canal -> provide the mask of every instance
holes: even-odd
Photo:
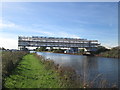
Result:
[[[38,55],[41,55],[47,59],[50,59],[54,61],[55,63],[60,65],[63,66],[67,67],[68,66],[73,68],[76,72],[78,74],[83,78],[84,82],[88,83],[89,82],[93,82],[95,83],[95,87],[99,87],[100,83],[105,84],[108,86],[106,87],[111,87],[113,85],[117,85],[118,87],[118,61],[120,61],[120,60],[113,58],[106,58],[102,57],[88,56],[77,55],[61,54],[56,53],[42,52],[37,52]]]

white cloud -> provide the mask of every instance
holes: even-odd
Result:
[[[30,26],[32,27],[25,27],[21,25],[18,25],[12,22],[8,21],[4,21],[4,23],[0,23],[0,28],[4,28],[2,29],[7,28],[9,31],[10,29],[8,28],[11,28],[13,30],[18,30],[19,31],[19,30],[27,35],[32,36],[34,34],[35,35],[36,33],[36,35],[52,37],[64,37],[75,38],[79,38],[79,37],[73,34],[68,34],[70,33],[60,31],[56,32],[49,31],[45,29],[46,30],[42,29],[44,30],[37,28]],[[18,44],[17,35],[19,35],[19,32],[17,34],[13,33],[5,33],[1,32],[0,35],[0,47],[3,47],[7,49],[17,49],[18,48]],[[29,34],[28,32],[27,34],[28,31],[25,30],[29,30]],[[3,21],[1,20],[0,20],[1,22]]]
[[[18,47],[18,40],[10,38],[4,38],[0,37],[0,47],[3,47],[7,49],[17,49]]]
[[[18,40],[17,37],[18,39],[17,35],[13,34],[5,33],[0,33],[0,47],[3,47],[7,49],[17,49],[18,47]]]
[[[18,49],[18,40],[16,35],[12,34],[0,34],[0,47],[3,47],[7,49]],[[63,37],[76,38],[80,38],[78,36],[71,34],[69,34],[65,32],[61,32],[55,33],[44,31],[37,31],[38,34],[41,33],[45,35],[45,36],[52,37]]]
[[[1,18],[0,21],[0,28],[1,30],[5,28],[18,28],[18,24],[17,26],[15,23],[8,21],[3,21]]]
[[[17,26],[13,23],[6,24],[2,23],[0,23],[0,28],[8,28],[15,27]]]
[[[20,25],[16,24],[13,22],[4,20],[3,22],[4,22],[3,24],[1,19],[0,22],[1,20],[0,24],[0,28],[5,29],[3,28],[8,28],[6,29],[10,30],[9,28],[13,29],[12,30],[16,30],[20,31],[24,33],[28,32],[28,29],[30,33],[34,33],[39,34],[39,33],[43,35],[48,36],[62,37],[66,37],[79,38],[79,36],[76,36],[76,35],[65,32],[61,31],[65,29],[63,27],[62,30],[56,31],[57,32],[52,31],[48,31],[48,27],[47,29],[43,27],[42,29],[39,27],[33,27],[37,24],[33,25],[35,24],[31,25],[31,27],[27,27]],[[49,29],[56,27],[57,26],[51,25],[49,25]]]
[[[54,27],[54,26],[49,25],[49,29],[48,28],[44,28],[43,26],[43,28],[37,27],[33,25],[30,25],[30,27],[26,27],[21,25],[16,24],[13,22],[8,21],[4,21],[4,23],[0,23],[0,29],[1,27],[3,28],[7,28],[6,30],[10,30],[9,28],[11,28],[11,30],[17,30],[18,31],[16,35],[16,33],[6,33],[0,32],[0,47],[4,47],[10,49],[15,49],[13,48],[17,49],[18,47],[17,35],[23,34],[29,36],[36,35],[40,36],[55,37],[59,37],[74,38],[81,38],[73,33],[65,32],[63,31],[67,29],[68,28],[61,28],[63,29],[59,28],[60,29],[62,30],[56,30],[55,31]],[[110,44],[112,45],[108,44],[110,45],[104,45],[109,48],[111,48],[109,47],[114,45]],[[51,29],[53,28],[54,30],[53,31],[49,31],[47,30]],[[93,35],[95,34],[90,34],[90,32],[87,36]],[[0,21],[1,22],[2,22],[1,18]],[[85,33],[84,37],[86,35]]]

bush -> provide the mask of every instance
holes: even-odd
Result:
[[[29,52],[21,51],[13,51],[15,52],[9,51],[3,51],[2,54],[2,75],[3,79],[10,74],[13,69],[15,68],[18,63],[22,58],[22,57],[28,53]]]
[[[80,88],[81,86],[80,81],[76,72],[72,67],[66,66],[62,66],[58,64],[55,64],[53,60],[49,59],[45,59],[45,58],[36,54],[34,54],[36,58],[37,57],[40,61],[41,63],[45,65],[45,69],[47,70],[51,70],[50,69],[57,72],[59,76],[60,80],[60,83],[61,87],[64,87],[67,88],[65,87],[69,88],[67,87],[72,88]]]
[[[46,51],[46,47],[39,47],[41,48],[36,48],[36,51]]]
[[[102,56],[115,58],[119,58],[120,54],[120,48],[119,47],[115,47],[113,48],[108,51],[100,53],[99,55]]]
[[[109,49],[108,49],[103,46],[99,46],[97,49],[97,51],[92,52],[95,54],[99,54],[103,52],[109,51]]]
[[[56,53],[64,53],[64,50],[60,49],[54,49],[53,52]]]

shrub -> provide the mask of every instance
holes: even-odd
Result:
[[[10,74],[13,69],[15,68],[18,63],[22,58],[22,57],[28,53],[29,52],[21,51],[13,51],[15,52],[9,51],[3,51],[2,54],[2,75],[3,79]]]

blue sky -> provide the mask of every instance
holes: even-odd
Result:
[[[102,2],[104,3],[96,2],[84,2],[86,3],[80,2],[31,2],[15,2],[5,2],[7,3],[2,3],[2,14],[0,17],[0,21],[2,21],[0,24],[0,34],[1,46],[7,48],[17,48],[17,37],[20,36],[45,36],[50,37],[48,36],[61,37],[81,38],[84,38],[90,40],[97,40],[103,45],[107,47],[113,47],[118,45],[118,11],[117,2]]]

